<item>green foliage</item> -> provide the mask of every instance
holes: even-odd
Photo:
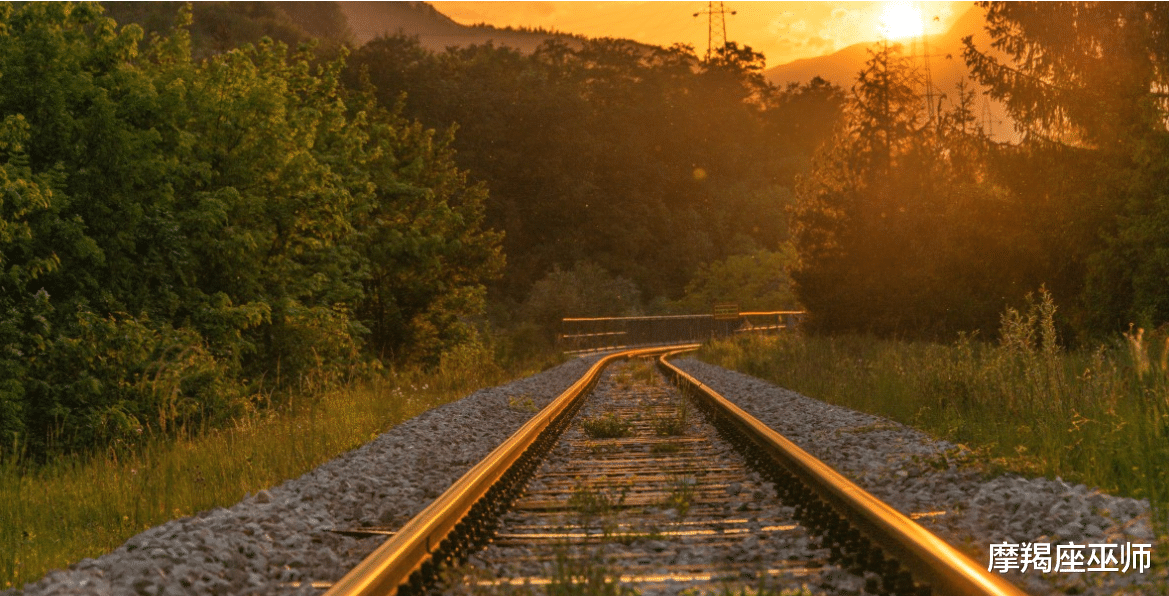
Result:
[[[581,317],[629,316],[638,314],[641,308],[639,291],[631,280],[610,274],[592,262],[579,262],[570,270],[565,271],[555,268],[542,279],[535,283],[522,309],[525,319],[536,323],[546,330],[558,329],[561,318],[572,316]]]
[[[190,3],[192,52],[195,57],[202,58],[229,51],[247,43],[255,43],[267,37],[293,47],[311,41],[319,43],[330,54],[340,49],[341,45],[351,40],[351,35],[345,15],[336,2],[307,1],[303,2],[231,2],[209,1]],[[184,2],[118,1],[104,4],[105,12],[118,23],[135,23],[143,27],[147,35],[167,35],[180,12],[188,7]]]
[[[737,303],[741,311],[794,310],[798,304],[786,272],[796,264],[795,250],[787,244],[778,251],[758,250],[748,254],[731,255],[725,259],[702,265],[686,287],[686,295],[671,307],[677,311],[693,313],[709,312],[714,304],[726,302]]]
[[[821,81],[785,89],[772,88],[762,77],[762,55],[736,45],[704,62],[689,47],[653,48],[614,39],[550,42],[528,55],[488,45],[431,54],[401,35],[373,40],[354,52],[350,86],[359,87],[362,68],[383,102],[402,101],[407,115],[436,126],[458,125],[456,160],[492,189],[486,213],[487,225],[508,231],[503,243],[509,262],[496,296],[516,304],[523,303],[536,283],[585,260],[635,285],[647,299],[678,298],[698,265],[763,248],[774,250],[786,239],[785,194],[795,173],[806,169],[811,149],[826,138],[839,116],[841,91]]]
[[[250,410],[260,387],[322,387],[352,373],[363,351],[399,360],[438,363],[444,354],[474,337],[465,320],[483,310],[483,284],[501,270],[500,235],[483,230],[485,190],[468,182],[452,161],[451,141],[378,106],[370,95],[347,90],[341,83],[343,60],[321,61],[308,46],[292,54],[270,38],[197,61],[191,58],[190,12],[179,10],[176,27],[140,51],[141,27],[117,27],[96,4],[28,3],[0,14],[1,109],[6,116],[0,127],[0,336],[6,348],[0,355],[0,450],[18,442],[37,457],[224,421]]]
[[[855,85],[847,112],[847,125],[834,143],[819,154],[810,175],[801,181],[792,214],[799,264],[792,273],[800,302],[811,312],[811,327],[823,330],[871,332],[886,335],[929,337],[953,336],[958,331],[993,330],[1004,301],[1039,283],[1027,257],[1034,247],[1026,206],[1005,190],[987,181],[987,143],[973,120],[973,93],[960,85],[951,105],[929,119],[916,92],[917,74],[896,45],[875,49]]]
[[[173,432],[193,424],[217,422],[244,414],[247,403],[241,399],[239,386],[231,382],[223,364],[210,356],[194,330],[151,326],[148,320],[116,315],[104,317],[80,309],[69,323],[68,332],[58,334],[37,353],[26,370],[24,419],[30,430],[41,430],[26,437],[26,446],[33,454],[53,450],[76,451],[95,445],[138,442],[144,432]]]
[[[811,397],[884,416],[969,448],[992,469],[1008,469],[1028,475],[1058,476],[1115,494],[1148,499],[1162,511],[1169,505],[1169,444],[1166,440],[1169,429],[1169,337],[1137,330],[1094,350],[1065,350],[1055,342],[1054,307],[1049,295],[1042,292],[1024,310],[1010,309],[1003,316],[1002,340],[996,344],[964,337],[951,344],[884,340],[861,335],[753,337],[716,343],[702,351],[708,361],[770,380]]]
[[[1070,4],[983,2],[993,48],[976,48],[968,38],[964,55],[975,77],[1003,102],[1024,133],[1024,143],[996,162],[995,175],[1045,217],[1034,225],[1052,292],[1080,299],[1067,309],[1080,337],[1109,337],[1133,323],[1154,327],[1169,320],[1169,293],[1164,282],[1169,263],[1165,259],[1169,162],[1169,133],[1164,125],[1169,111],[1163,92],[1169,77],[1169,53],[1163,40],[1169,29],[1169,13],[1157,4],[1091,2]]]

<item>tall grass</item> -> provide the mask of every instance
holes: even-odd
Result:
[[[238,422],[229,428],[203,432],[179,439],[147,440],[132,449],[112,448],[103,453],[61,458],[46,465],[33,466],[12,457],[0,462],[0,590],[40,579],[47,571],[108,552],[136,533],[171,519],[237,502],[248,493],[254,493],[300,475],[343,452],[364,444],[389,428],[424,411],[459,398],[471,390],[534,372],[544,362],[511,363],[505,371],[484,350],[473,347],[451,353],[435,373],[392,371],[368,381],[329,391],[314,391],[312,387],[287,398],[287,407]]]
[[[1169,336],[1151,337],[1138,329],[1113,343],[1091,351],[1066,351],[1058,345],[1053,318],[1055,307],[1044,292],[1023,311],[1008,310],[1003,317],[1002,340],[994,343],[963,338],[951,345],[883,340],[867,337],[803,337],[798,335],[744,338],[716,343],[703,349],[702,359],[756,376],[825,401],[888,417],[973,449],[995,467],[1084,483],[1114,494],[1148,499],[1163,513],[1169,503]]]

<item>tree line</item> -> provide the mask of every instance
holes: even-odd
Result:
[[[792,214],[799,261],[793,272],[797,294],[812,313],[816,329],[938,339],[976,330],[993,337],[1004,305],[1020,306],[1027,294],[1045,287],[1061,306],[1063,336],[1075,342],[1097,341],[1134,325],[1152,329],[1169,321],[1169,234],[1165,233],[1169,155],[1169,103],[1165,100],[1169,10],[1156,3],[1033,3],[983,2],[988,28],[994,40],[992,48],[977,48],[968,37],[964,55],[975,79],[1005,105],[1022,133],[1021,143],[991,143],[978,124],[975,98],[968,87],[950,90],[931,118],[919,72],[897,46],[875,46],[847,101],[845,127],[818,156],[813,172],[801,182]]]
[[[734,256],[778,253],[789,239],[785,206],[791,202],[792,177],[808,168],[814,148],[831,136],[840,116],[844,92],[820,79],[779,89],[762,78],[764,56],[732,43],[708,61],[698,57],[690,46],[651,47],[624,40],[549,41],[530,54],[488,44],[431,53],[407,35],[375,39],[354,52],[348,74],[355,86],[365,76],[383,102],[401,101],[407,115],[436,126],[456,126],[456,162],[490,188],[486,219],[492,227],[507,231],[503,243],[508,262],[504,277],[492,287],[498,303],[520,313],[533,285],[555,271],[562,273],[593,266],[637,286],[645,308],[661,310],[682,297],[700,266]],[[586,315],[622,314],[613,312],[564,313]]]
[[[346,89],[343,80],[344,61],[266,40],[199,59],[192,58],[189,9],[178,10],[175,26],[145,42],[140,26],[115,24],[97,4],[28,3],[0,8],[0,115],[0,347],[0,445],[36,456],[79,450],[195,425],[223,422],[258,408],[262,390],[345,373],[366,354],[426,362],[474,333],[465,319],[482,312],[486,284],[503,267],[499,233],[484,227],[485,188],[469,182],[453,161],[450,138],[380,105],[371,93]]]
[[[537,343],[559,317],[687,308],[680,298],[703,303],[732,278],[759,274],[765,279],[744,292],[744,302],[792,298],[774,265],[790,257],[786,217],[792,175],[808,168],[813,147],[836,126],[843,94],[822,81],[779,89],[762,80],[763,56],[732,44],[712,60],[700,60],[689,47],[653,48],[616,40],[552,41],[530,55],[488,45],[431,53],[408,37],[384,37],[352,51],[335,3],[114,4],[72,3],[25,3],[0,9],[2,199],[0,205],[0,450],[41,458],[231,421],[266,407],[273,389],[326,382],[379,363],[435,365],[454,347],[482,342],[493,327],[534,330]],[[584,298],[599,286],[613,299]]]
[[[732,43],[705,60],[688,47],[655,48],[621,40],[554,40],[527,54],[489,44],[430,53],[408,36],[388,36],[351,50],[336,6],[321,4],[116,5],[122,25],[95,4],[25,4],[0,9],[2,195],[0,205],[0,447],[46,456],[227,420],[258,410],[264,389],[346,374],[357,363],[437,363],[447,351],[505,327],[523,344],[539,343],[560,316],[699,311],[728,298],[748,309],[807,307],[814,329],[940,339],[974,331],[993,337],[1003,309],[1043,286],[1061,303],[1065,336],[1084,341],[1135,324],[1151,328],[1169,319],[1163,204],[1166,156],[1164,10],[1155,4],[984,5],[998,49],[967,47],[966,61],[1026,132],[1021,144],[993,144],[978,126],[976,94],[961,86],[927,109],[916,67],[893,45],[877,45],[850,91],[822,80],[776,88],[762,77],[763,55]]]

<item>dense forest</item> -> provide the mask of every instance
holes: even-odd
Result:
[[[465,319],[483,311],[484,284],[501,271],[500,234],[483,227],[485,188],[468,182],[452,160],[448,138],[380,106],[370,94],[347,91],[342,82],[343,59],[322,58],[307,45],[294,52],[268,38],[202,59],[193,58],[188,9],[179,10],[169,32],[142,43],[143,29],[117,24],[96,4],[31,3],[3,9],[0,39],[0,100],[4,195],[0,207],[0,346],[0,433],[5,443],[37,455],[80,449],[181,427],[229,420],[254,408],[263,388],[299,383],[307,376],[335,376],[351,370],[363,353],[428,360],[473,334]]]
[[[529,54],[488,44],[430,52],[409,36],[383,37],[353,48],[345,18],[334,3],[130,3],[25,3],[0,10],[0,148],[5,188],[0,206],[0,448],[43,456],[230,420],[265,406],[271,389],[334,379],[382,365],[435,365],[456,346],[508,343],[530,348],[547,341],[560,316],[708,311],[712,302],[735,301],[744,309],[808,308],[811,330],[946,340],[962,332],[994,337],[1002,311],[1043,287],[1060,303],[1064,338],[1085,342],[1137,325],[1152,328],[1169,321],[1166,97],[1168,10],[1155,3],[983,4],[995,48],[966,48],[973,78],[1007,106],[1025,136],[1019,144],[994,144],[977,125],[974,84],[927,94],[917,64],[894,44],[876,44],[850,90],[816,80],[780,88],[762,78],[764,56],[733,42],[704,59],[688,46],[661,48],[613,39],[549,41]]]
[[[793,218],[799,262],[793,273],[799,297],[814,316],[818,329],[937,339],[977,330],[993,338],[1004,304],[1019,305],[1026,295],[1044,286],[1060,305],[1064,338],[1089,344],[1133,326],[1152,329],[1169,322],[1168,236],[1165,226],[1169,154],[1166,87],[1169,8],[1155,3],[990,3],[982,3],[994,47],[978,48],[967,38],[964,56],[975,79],[1005,105],[1022,133],[1021,143],[992,144],[977,126],[968,89],[953,89],[936,106],[936,117],[924,105],[921,72],[894,46],[874,48],[849,97],[845,129],[819,154],[813,173],[801,182]]]

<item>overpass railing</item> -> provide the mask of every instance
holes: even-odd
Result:
[[[569,353],[622,349],[642,346],[696,343],[743,333],[778,333],[784,330],[798,328],[805,311],[763,311],[720,314],[614,317],[564,318],[556,341],[562,351]]]

